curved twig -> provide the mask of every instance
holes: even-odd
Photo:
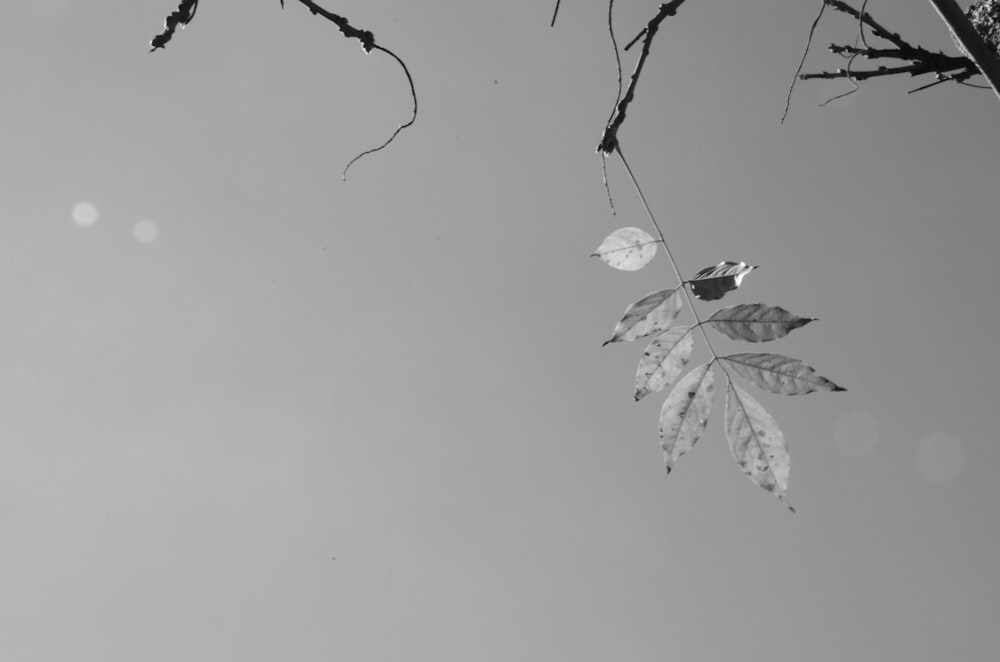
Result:
[[[390,50],[376,43],[372,32],[358,29],[351,25],[347,19],[331,12],[318,5],[312,0],[298,0],[301,4],[305,5],[313,14],[322,16],[335,24],[345,37],[358,39],[366,53],[376,50],[384,52],[396,60],[403,70],[409,84],[413,106],[411,118],[406,122],[398,126],[388,139],[380,145],[362,152],[349,161],[342,173],[342,179],[346,181],[347,172],[354,163],[366,155],[380,151],[390,144],[402,130],[414,124],[417,116],[418,106],[414,83],[408,68],[402,59]]]
[[[787,92],[784,110],[779,123],[783,124],[789,111],[791,98],[794,88],[796,82],[799,78],[801,71],[809,51],[815,30],[825,10],[827,3],[823,0],[819,12],[811,25],[806,45],[801,57],[792,81]]]
[[[606,122],[606,126],[611,122],[617,107],[622,98],[623,82],[621,59],[613,25],[613,9],[615,0],[609,0],[608,9],[608,29],[615,56],[617,75],[617,87],[616,100],[611,112]],[[607,154],[602,151],[599,151],[602,161],[602,179],[612,216],[616,216],[616,212],[607,177],[607,173],[606,160]]]
[[[412,113],[410,119],[397,127],[388,139],[380,145],[362,152],[350,160],[345,167],[342,173],[342,180],[346,181],[347,172],[354,163],[369,154],[380,151],[389,145],[397,136],[401,131],[414,124],[417,116],[418,106],[414,83],[411,75],[405,63],[392,51],[376,44],[372,49],[382,51],[396,60],[404,71],[410,88],[411,96],[413,103]]]

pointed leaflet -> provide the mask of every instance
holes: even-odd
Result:
[[[603,346],[613,342],[637,340],[665,330],[670,327],[683,305],[680,288],[652,293],[629,306],[621,320],[617,324],[612,338],[605,342]]]
[[[610,266],[619,270],[632,271],[640,269],[650,262],[656,254],[658,241],[641,229],[632,227],[627,227],[617,230],[607,237],[592,255],[597,257]]]
[[[760,353],[740,353],[721,357],[720,360],[724,361],[745,379],[762,389],[778,394],[799,395],[821,390],[836,391],[847,390],[816,373],[811,367],[796,359],[776,354]]]
[[[780,307],[758,303],[753,304],[740,304],[723,308],[717,311],[706,321],[719,332],[732,339],[753,342],[763,342],[783,337],[795,329],[814,321],[814,318],[802,318]]]
[[[676,327],[668,330],[653,340],[647,347],[639,363],[636,375],[635,401],[639,401],[644,396],[661,390],[673,382],[686,366],[693,348],[692,327]]]
[[[726,407],[726,432],[735,461],[754,483],[773,494],[794,512],[794,508],[788,503],[785,496],[790,472],[790,459],[784,437],[774,420],[757,401],[732,381],[728,380]]]
[[[708,421],[711,410],[714,391],[714,374],[711,369],[711,363],[705,363],[692,370],[675,386],[664,402],[660,415],[660,426],[661,446],[664,452],[667,472],[671,471],[675,462],[695,445],[703,433]]]
[[[692,291],[697,298],[704,300],[714,300],[722,298],[726,293],[739,287],[742,280],[747,274],[758,267],[748,265],[743,262],[725,261],[714,267],[707,267],[702,269],[689,281]]]

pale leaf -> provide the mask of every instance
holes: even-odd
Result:
[[[658,241],[642,229],[631,227],[626,227],[617,230],[607,237],[592,255],[597,257],[610,266],[619,270],[632,271],[639,270],[650,262],[656,254]]]
[[[827,379],[815,373],[814,369],[799,360],[778,354],[758,353],[737,353],[720,358],[741,376],[758,387],[777,394],[792,395],[806,394],[815,391],[842,391],[846,390]]]
[[[639,367],[635,373],[635,397],[636,403],[651,393],[656,393],[673,384],[691,357],[691,351],[694,347],[694,339],[691,334],[691,326],[677,326],[661,333],[648,345],[639,362]]]
[[[659,426],[662,446],[665,456],[666,469],[668,473],[672,470],[674,463],[694,446],[704,432],[710,415],[714,390],[714,375],[709,362],[695,368],[678,382],[667,397],[661,409]]]
[[[748,265],[743,262],[724,261],[713,267],[707,267],[700,270],[688,281],[695,296],[702,300],[714,300],[722,298],[726,293],[739,287],[742,280],[745,276],[758,267]]]
[[[753,342],[771,341],[782,337],[816,319],[800,317],[780,307],[759,303],[752,304],[740,304],[723,308],[717,311],[706,321],[719,332],[732,339]]]
[[[607,341],[602,345],[622,341],[630,341],[646,337],[663,331],[670,327],[683,305],[682,291],[678,288],[655,292],[650,294],[629,306],[624,315],[615,328],[612,338]]]
[[[754,483],[773,494],[794,512],[794,508],[786,500],[790,467],[790,459],[785,440],[775,421],[758,402],[732,380],[728,380],[726,407],[726,432],[734,460]]]

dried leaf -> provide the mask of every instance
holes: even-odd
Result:
[[[790,471],[790,459],[785,440],[775,421],[758,402],[732,380],[728,380],[726,407],[726,432],[735,461],[754,483],[773,494],[794,512],[794,508],[787,502],[785,494],[787,490]]]
[[[706,321],[719,332],[732,339],[753,342],[762,342],[774,340],[783,337],[795,329],[803,326],[816,319],[800,317],[780,307],[759,303],[753,304],[740,304],[723,308],[717,311]]]
[[[758,353],[740,353],[720,357],[741,376],[760,388],[777,394],[796,395],[822,390],[833,391],[842,391],[846,390],[827,379],[815,373],[814,369],[799,360],[778,354]]]
[[[672,472],[673,465],[680,457],[691,449],[702,435],[709,419],[714,391],[714,374],[711,369],[711,363],[705,363],[692,370],[674,387],[662,406],[659,423],[662,448],[664,452],[667,473]]]
[[[650,393],[657,392],[674,382],[688,363],[693,347],[692,327],[674,327],[655,338],[647,347],[639,363],[636,375],[635,401],[638,401]]]
[[[612,337],[601,346],[621,341],[630,341],[646,337],[663,331],[670,327],[683,305],[681,288],[653,292],[629,306],[621,320],[617,324]]]
[[[619,270],[634,271],[640,269],[650,262],[656,254],[658,241],[642,229],[631,227],[627,227],[617,230],[607,237],[592,255],[597,257],[610,266]]]
[[[694,277],[689,280],[693,294],[701,300],[714,300],[722,298],[726,293],[739,287],[742,280],[745,276],[758,267],[748,265],[743,262],[725,261],[714,267],[706,267],[697,272]]]

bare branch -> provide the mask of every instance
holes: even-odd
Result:
[[[896,33],[891,32],[872,19],[869,14],[860,12],[855,8],[840,0],[824,0],[825,4],[836,10],[850,15],[867,25],[871,28],[874,35],[892,43],[902,50],[912,47]]]
[[[151,47],[150,52],[152,52],[165,47],[167,43],[171,40],[178,26],[182,28],[192,21],[196,13],[198,5],[198,0],[182,0],[176,10],[166,17],[164,31],[155,36],[150,43]]]
[[[628,107],[634,98],[636,88],[645,62],[649,55],[651,45],[661,22],[668,16],[674,15],[679,7],[686,0],[672,0],[669,2],[661,4],[658,12],[647,24],[643,41],[643,47],[636,65],[631,77],[627,91],[618,103],[612,119],[608,122],[597,150],[609,156],[617,147],[617,132],[625,120]]]
[[[311,0],[298,0],[301,4],[305,5],[313,14],[322,16],[335,24],[345,37],[358,39],[366,53],[376,50],[381,51],[392,57],[402,68],[409,84],[413,105],[411,117],[408,121],[398,126],[386,141],[380,145],[359,154],[349,161],[342,174],[342,179],[346,181],[347,172],[354,163],[364,156],[382,150],[392,142],[400,132],[414,123],[417,117],[418,105],[413,79],[404,61],[392,51],[375,43],[374,35],[369,31],[358,29],[351,25],[347,19],[343,17],[328,11]]]
[[[951,81],[962,82],[978,72],[975,63],[968,57],[946,55],[941,52],[932,52],[922,47],[910,44],[898,34],[891,32],[872,18],[864,9],[868,0],[864,0],[861,12],[841,0],[823,0],[824,5],[851,16],[858,20],[860,34],[864,38],[864,26],[869,26],[874,36],[891,43],[895,48],[876,48],[869,45],[866,39],[860,39],[864,46],[831,44],[829,50],[850,60],[847,69],[803,74],[797,72],[798,80],[847,78],[853,83],[870,78],[902,74],[913,76],[931,73],[937,75],[938,82]],[[868,60],[893,59],[909,63],[901,66],[880,66],[874,69],[857,71],[851,65],[858,56]],[[916,89],[925,89],[938,83],[933,83]]]

